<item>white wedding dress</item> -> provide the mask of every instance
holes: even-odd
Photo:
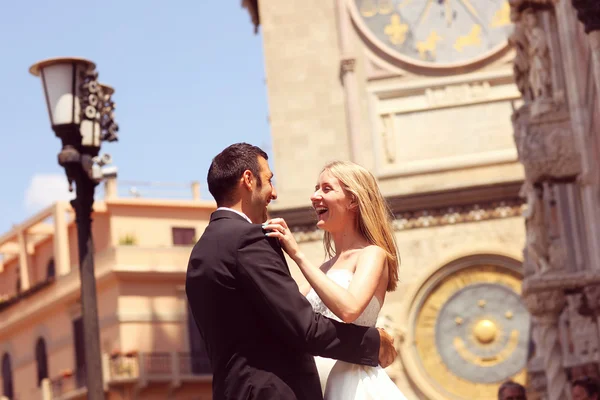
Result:
[[[316,362],[322,385],[325,400],[407,400],[399,389],[380,366],[372,367],[348,363],[321,357],[315,357]],[[375,327],[381,305],[377,298],[373,297],[361,315],[353,323],[357,325]],[[327,317],[340,321],[325,305],[313,289],[305,296],[315,311]],[[339,269],[328,270],[327,276],[344,288],[348,288],[353,275],[351,271]]]

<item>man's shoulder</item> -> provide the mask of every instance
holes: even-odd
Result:
[[[244,220],[236,218],[221,218],[210,222],[200,239],[200,241],[213,240],[211,239],[225,240],[230,243],[237,243],[249,239],[254,240],[258,238],[264,238],[264,232],[261,225],[257,224],[251,224]]]

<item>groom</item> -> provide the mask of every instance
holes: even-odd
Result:
[[[245,143],[238,143],[228,147],[213,159],[208,174],[209,190],[217,202],[218,208],[211,216],[209,225],[191,253],[186,280],[186,292],[193,316],[205,342],[213,371],[213,396],[215,400],[230,399],[285,400],[302,399],[311,400],[323,398],[313,355],[318,355],[370,366],[388,366],[396,356],[391,337],[383,330],[339,323],[315,313],[306,299],[301,295],[295,282],[292,278],[277,239],[266,237],[261,225],[267,218],[267,205],[278,196],[272,183],[273,175],[268,166],[266,153],[259,148]]]

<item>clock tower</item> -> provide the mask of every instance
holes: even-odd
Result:
[[[399,289],[387,295],[379,323],[396,334],[400,357],[387,371],[409,399],[494,399],[498,386],[509,378],[525,384],[531,319],[521,300],[522,253],[525,237],[521,191],[524,176],[514,143],[511,115],[522,99],[513,77],[513,63],[511,9],[507,0],[262,0],[244,1],[263,37],[275,177],[279,197],[270,214],[284,217],[295,232],[297,240],[314,263],[323,263],[322,232],[317,230],[309,199],[322,166],[335,159],[355,161],[373,172],[393,212],[395,234],[402,260]],[[304,279],[290,262],[295,279]]]

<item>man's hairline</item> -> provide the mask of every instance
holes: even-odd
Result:
[[[512,387],[517,388],[519,389],[521,393],[526,395],[527,391],[526,391],[525,387],[517,382],[512,381],[510,382],[506,382],[502,384],[500,390],[498,394],[500,396],[502,396],[505,390]],[[503,385],[507,384],[506,385],[506,386]]]

